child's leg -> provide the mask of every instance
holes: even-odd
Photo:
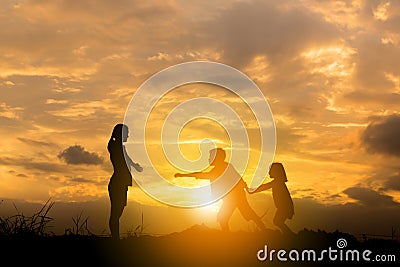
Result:
[[[295,233],[291,231],[291,230],[285,223],[286,218],[285,214],[278,209],[275,214],[274,218],[273,219],[273,223],[281,229],[282,233],[287,234],[293,235]]]

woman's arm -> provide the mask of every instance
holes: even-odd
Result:
[[[143,171],[143,167],[139,165],[141,164],[132,162],[133,164],[132,165],[135,169],[136,171],[141,172]]]
[[[140,165],[139,163],[135,163],[129,156],[126,152],[125,147],[124,145],[123,149],[124,155],[126,159],[129,162],[127,162],[129,165],[134,167],[136,171],[141,172],[143,171],[143,169]]]

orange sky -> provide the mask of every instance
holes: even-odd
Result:
[[[132,1],[128,0],[106,1],[27,0],[23,1],[3,1],[0,5],[0,198],[43,203],[50,197],[59,202],[99,201],[107,198],[107,184],[112,171],[106,147],[113,126],[123,120],[128,103],[138,87],[153,74],[174,64],[196,60],[218,61],[238,69],[254,80],[268,101],[275,119],[277,134],[276,160],[284,163],[289,178],[288,187],[299,206],[348,207],[381,207],[380,212],[399,211],[400,193],[399,157],[400,111],[400,5],[398,1],[316,1],[312,0],[294,1],[181,1]],[[137,187],[129,189],[129,200],[145,207],[166,207],[150,198]],[[196,132],[196,123],[200,126],[207,123],[199,120],[186,128],[181,141],[206,138],[207,132]],[[168,95],[160,104],[160,110],[179,103],[183,97],[191,97],[183,91]],[[206,92],[221,100],[230,101],[221,88],[208,88]],[[264,192],[252,202],[261,214],[263,197],[270,199],[270,192]],[[209,132],[212,138],[226,138],[222,129],[215,125]],[[312,223],[295,217],[291,223],[300,228]],[[214,205],[204,217],[204,221],[211,222],[218,205]],[[182,149],[189,155],[198,155],[194,147],[189,145]],[[163,113],[153,114],[154,126],[159,126]],[[205,89],[193,86],[191,90],[203,93]],[[160,229],[154,222],[152,231],[160,233]],[[176,229],[189,225],[179,222]],[[379,228],[379,220],[370,229]],[[194,181],[174,181],[189,184]]]

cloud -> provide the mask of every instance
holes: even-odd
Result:
[[[277,147],[281,153],[283,151],[287,152],[291,152],[296,147],[296,143],[298,143],[306,137],[301,132],[286,126],[277,125]]]
[[[356,88],[361,91],[374,91],[379,94],[383,92],[392,90],[396,83],[387,78],[387,74],[393,73],[397,73],[400,67],[400,63],[396,59],[400,56],[398,46],[398,35],[400,24],[399,15],[399,6],[398,1],[391,1],[390,6],[384,7],[385,3],[373,0],[371,1],[363,1],[357,14],[354,18],[352,23],[354,28],[353,34],[357,37],[350,43],[357,48],[357,57],[355,63],[355,72],[353,76],[353,83]],[[388,13],[382,17],[387,11]],[[386,16],[386,19],[381,19]]]
[[[95,182],[93,180],[81,177],[74,177],[76,178],[71,178],[70,180],[71,182],[82,183],[91,183]]]
[[[105,1],[79,1],[72,4],[70,1],[59,0],[55,1],[43,0],[39,1],[25,1],[19,4],[9,3],[4,4],[0,22],[0,47],[3,52],[0,58],[1,76],[20,75],[49,75],[53,76],[83,78],[91,75],[100,70],[99,62],[118,51],[141,50],[152,50],[156,45],[165,44],[161,39],[175,35],[180,29],[179,24],[175,26],[177,9],[171,1],[141,1],[119,0],[111,2]],[[147,43],[149,39],[154,41],[150,47]],[[171,30],[166,32],[164,26]],[[160,42],[154,40],[159,38]]]
[[[378,153],[386,155],[390,155],[400,157],[400,115],[395,114],[386,117],[382,117],[371,123],[367,127],[361,135],[361,141],[365,146],[367,150],[372,153]]]
[[[400,95],[399,93],[395,93],[373,92],[369,92],[358,90],[357,91],[353,91],[348,93],[344,95],[344,99],[342,100],[346,101],[350,100],[353,104],[356,103],[360,105],[374,107],[372,106],[380,105],[384,102],[386,107],[391,106],[397,106],[400,100]]]
[[[400,204],[397,202],[395,202],[391,196],[385,195],[368,188],[358,187],[352,187],[342,191],[349,197],[358,201],[362,205],[374,207],[375,206],[397,206]]]
[[[20,166],[26,168],[24,169],[33,170],[37,170],[42,171],[47,173],[54,172],[63,173],[68,170],[63,166],[60,164],[56,164],[52,162],[48,162],[38,161],[37,160],[33,158],[19,157],[0,157],[0,165],[11,166]]]
[[[388,178],[384,184],[386,190],[396,190],[400,191],[400,176],[398,173],[396,176],[392,176]]]
[[[237,2],[222,12],[215,20],[205,23],[203,27],[210,33],[210,38],[209,42],[216,43],[219,47],[223,48],[224,54],[224,60],[236,66],[242,66],[248,64],[256,55],[267,55],[273,64],[281,64],[282,60],[292,59],[303,49],[312,45],[320,45],[327,44],[335,40],[340,35],[335,26],[325,21],[320,14],[314,13],[303,6],[299,5],[288,6],[286,1],[252,1],[250,2]],[[205,29],[200,29],[200,32],[205,32]]]
[[[58,146],[56,144],[44,141],[40,141],[27,138],[18,137],[17,139],[22,142],[29,145],[33,146],[42,147],[49,147],[53,148]]]
[[[5,103],[0,102],[0,117],[4,117],[12,119],[17,118],[18,118],[18,112],[19,112],[24,109],[20,107],[11,107],[9,106]]]
[[[62,159],[68,164],[76,165],[83,164],[94,165],[98,165],[103,163],[103,158],[96,153],[94,152],[89,152],[85,150],[85,148],[79,145],[75,145],[69,147],[58,154],[58,158]]]

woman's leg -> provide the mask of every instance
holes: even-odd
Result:
[[[109,225],[111,233],[112,238],[115,239],[119,239],[119,221],[124,209],[124,205],[119,203],[117,204],[115,203],[111,205],[111,209],[109,221]]]
[[[127,191],[125,188],[113,188],[113,190],[112,191],[109,187],[109,193],[111,205],[110,217],[109,220],[109,226],[111,233],[112,238],[119,239],[119,222],[120,218],[122,215],[125,205],[126,205]]]

